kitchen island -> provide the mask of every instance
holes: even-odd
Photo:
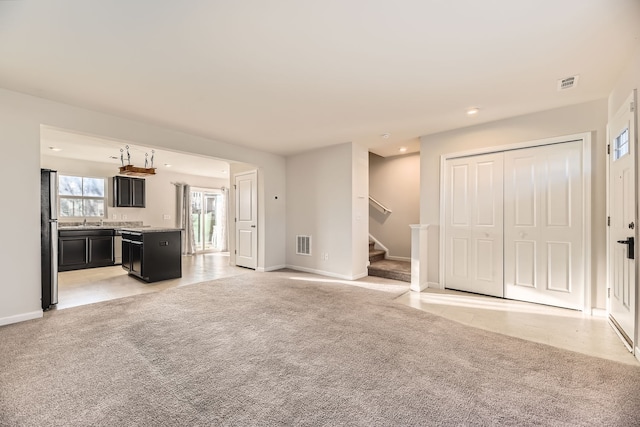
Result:
[[[122,228],[122,267],[131,275],[147,282],[153,282],[181,277],[182,270],[181,259],[181,229],[177,228],[145,227]]]

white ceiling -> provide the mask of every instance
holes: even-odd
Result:
[[[418,136],[479,123],[604,98],[608,95],[618,74],[640,43],[640,0],[395,0],[240,0],[236,1],[208,0],[174,1],[138,0],[87,1],[83,0],[56,0],[48,1],[0,1],[0,86],[5,88],[279,154],[285,155],[352,140],[381,155],[395,154],[402,144],[418,150]],[[579,74],[579,87],[561,93],[556,90],[557,79]],[[476,106],[481,109],[476,118],[466,117],[465,109]]]

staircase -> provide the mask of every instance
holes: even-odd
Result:
[[[411,282],[411,263],[406,261],[386,260],[386,252],[383,250],[375,249],[375,242],[369,241],[369,258],[370,264],[368,268],[368,275],[406,282]]]

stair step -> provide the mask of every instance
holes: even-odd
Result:
[[[382,260],[370,264],[368,268],[368,275],[373,276],[380,277],[407,282],[411,283],[411,263],[406,261]]]
[[[383,250],[370,250],[369,253],[369,259],[370,263],[381,261],[385,259],[386,252]]]

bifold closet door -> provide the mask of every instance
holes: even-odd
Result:
[[[445,288],[503,297],[503,153],[489,154],[446,160],[445,168]]]
[[[505,287],[504,296],[507,298],[582,310],[584,303],[583,205],[582,141],[564,143],[510,151],[504,153],[504,273]]]

